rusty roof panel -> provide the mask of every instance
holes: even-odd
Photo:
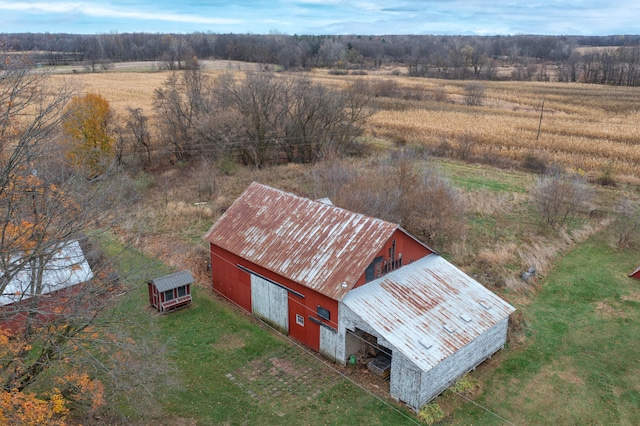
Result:
[[[336,300],[340,300],[355,284],[374,257],[399,227],[395,224],[345,210],[326,203],[301,197],[254,182],[244,192],[206,234],[204,239],[211,243],[278,274]],[[347,283],[346,287],[341,286],[343,282]]]
[[[381,334],[384,338],[425,371],[431,368],[509,316],[516,309],[437,254],[432,254],[367,284],[351,291],[342,299],[343,303]]]

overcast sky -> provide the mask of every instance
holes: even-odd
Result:
[[[0,0],[0,32],[65,33],[85,34],[139,32],[164,33],[190,33],[197,32],[262,34],[272,32],[291,34],[355,34],[370,35],[393,34],[466,34],[489,35],[501,34],[590,35],[640,34],[640,0],[430,0],[420,1],[398,0],[247,0],[104,0],[98,1],[76,0]]]

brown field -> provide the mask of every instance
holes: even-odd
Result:
[[[528,155],[594,176],[609,166],[618,178],[634,180],[640,178],[640,88],[630,88],[562,83],[516,82],[482,82],[484,89],[482,106],[466,106],[465,101],[465,87],[469,82],[415,78],[390,75],[390,69],[361,76],[330,76],[325,69],[310,73],[314,78],[329,84],[343,85],[350,80],[362,78],[369,82],[373,92],[379,84],[393,84],[402,94],[395,97],[374,97],[374,105],[378,112],[371,119],[368,137],[376,141],[425,146],[432,150],[444,150],[455,156],[465,155],[469,159],[497,165],[519,164]],[[97,92],[106,98],[117,112],[130,107],[140,107],[151,115],[153,92],[168,77],[168,71],[158,71],[158,64],[118,64],[118,69],[109,72],[89,73],[77,72],[54,75],[55,79],[71,79],[85,92]],[[256,66],[226,61],[204,61],[204,69],[214,75],[227,70],[247,69]],[[540,119],[543,101],[544,110]]]

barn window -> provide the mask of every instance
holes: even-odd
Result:
[[[173,299],[174,298],[173,291],[174,290],[168,290],[164,292],[164,299],[165,301],[169,301]]]
[[[296,324],[301,325],[299,326],[304,326],[304,317],[302,315],[298,314],[296,314]]]
[[[178,297],[182,297],[186,295],[187,294],[186,290],[186,286],[182,286],[177,288]]]
[[[330,320],[330,311],[318,305],[317,308],[317,315],[326,320]]]

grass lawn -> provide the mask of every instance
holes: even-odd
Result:
[[[640,283],[626,276],[640,261],[640,252],[636,250],[613,250],[600,232],[561,259],[554,270],[545,280],[539,294],[529,306],[521,307],[530,323],[530,335],[524,347],[511,349],[502,354],[501,367],[476,371],[484,388],[476,401],[515,424],[637,424],[640,418]],[[474,405],[464,404],[453,413],[453,424],[502,424],[501,420]]]
[[[166,368],[151,369],[149,374],[158,371],[158,378],[147,380],[146,390],[152,393],[152,401],[145,410],[126,402],[126,396],[117,410],[134,423],[209,425],[216,424],[287,425],[334,424],[405,425],[418,423],[407,410],[395,408],[375,398],[299,347],[213,295],[203,287],[195,287],[193,306],[165,315],[156,314],[148,305],[146,279],[170,272],[164,265],[130,250],[126,257],[126,270],[137,264],[141,273],[128,275],[128,279],[135,281],[135,288],[113,314],[126,324],[133,339],[140,342],[145,340],[158,350],[151,354],[148,363],[164,364]],[[129,395],[127,400],[132,401],[137,397]]]

